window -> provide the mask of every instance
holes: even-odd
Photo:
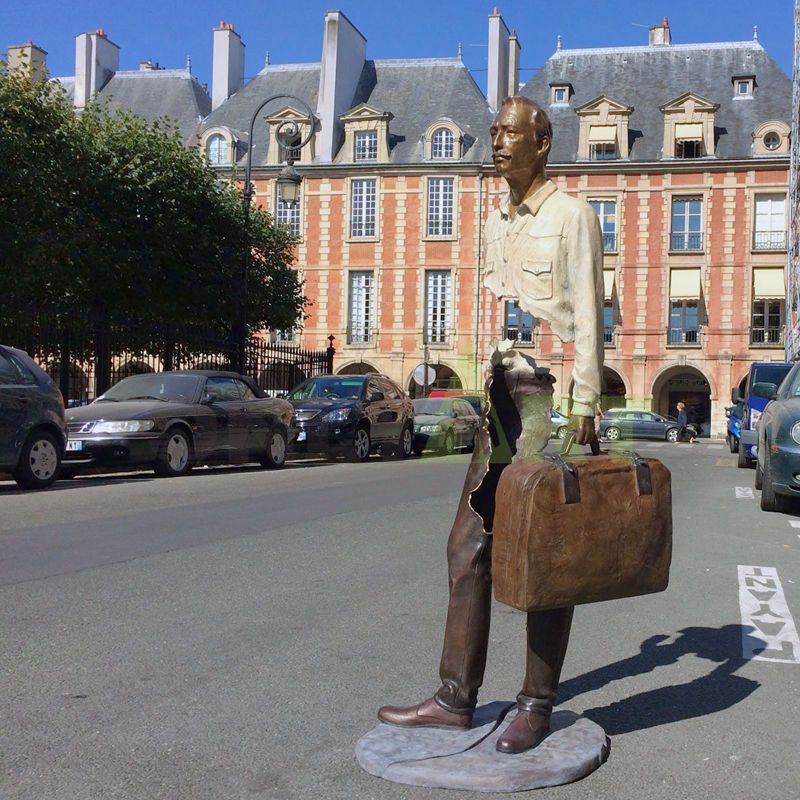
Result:
[[[677,300],[673,299],[670,303],[670,321],[668,343],[672,345],[681,344],[695,345],[699,343],[698,332],[698,300]]]
[[[355,133],[354,144],[354,161],[372,161],[377,160],[378,146],[378,142],[377,131],[359,131]]]
[[[374,273],[370,271],[351,271],[349,275],[349,304],[348,343],[355,344],[365,344],[372,341],[372,332],[374,313]]]
[[[351,184],[351,211],[350,234],[352,238],[367,237],[374,237],[376,233],[376,179],[354,179]]]
[[[570,86],[566,84],[561,85],[555,85],[551,86],[551,104],[566,104],[569,102],[570,92]]]
[[[614,345],[614,315],[613,300],[605,300],[603,310],[603,328],[604,344],[609,345]]]
[[[238,387],[241,397],[244,401],[248,401],[257,399],[256,395],[250,387],[244,382],[240,380],[235,380]]]
[[[600,221],[603,238],[603,248],[604,252],[617,252],[616,217],[616,200],[590,200],[589,203],[598,215]]]
[[[742,96],[751,94],[751,85],[749,81],[745,80],[737,81],[737,95]]]
[[[276,223],[288,226],[293,236],[300,236],[300,203],[287,203],[282,200],[279,195],[279,191],[276,186],[275,219]]]
[[[783,337],[784,301],[777,299],[770,300],[766,299],[754,299],[751,332],[751,344],[774,344],[779,345],[783,343]]]
[[[208,138],[206,145],[206,152],[207,160],[210,165],[221,165],[229,163],[228,150],[228,143],[225,137],[220,134],[214,134]]]
[[[747,98],[752,97],[755,83],[755,77],[751,75],[733,76],[734,91],[736,98]]]
[[[771,151],[777,150],[781,144],[781,137],[776,131],[769,131],[764,135],[763,140],[765,148]]]
[[[455,139],[452,131],[448,128],[441,127],[437,129],[433,134],[431,140],[431,159],[450,159],[454,158],[455,144]]]
[[[783,194],[775,195],[760,195],[755,198],[755,224],[753,244],[753,250],[784,250],[786,246],[786,218],[785,213],[786,199]]]
[[[427,216],[427,237],[453,237],[454,187],[454,178],[428,178]]]
[[[674,251],[701,251],[703,246],[702,223],[702,198],[673,198],[672,203],[671,240],[670,248]]]
[[[589,156],[591,160],[612,160],[617,158],[617,151],[615,142],[599,143],[592,142],[590,145],[590,154]]]
[[[282,161],[299,161],[301,158],[301,153],[302,149],[300,145],[302,140],[302,136],[299,130],[295,133],[290,133],[284,137],[280,143],[280,152]]]
[[[446,344],[448,339],[448,333],[451,326],[451,272],[444,270],[426,271],[426,309],[425,330],[428,344]]]
[[[522,311],[515,300],[506,301],[505,330],[505,338],[513,341],[517,341],[523,343],[531,343],[533,338],[533,329],[535,325],[535,320],[532,314]]]
[[[217,402],[242,401],[236,379],[217,377],[209,377],[206,382],[206,386],[205,390],[211,402]]]
[[[675,157],[681,159],[690,159],[699,158],[705,155],[703,128],[703,123],[677,123],[675,126]]]
[[[17,385],[21,382],[17,370],[12,362],[0,353],[0,385]]]

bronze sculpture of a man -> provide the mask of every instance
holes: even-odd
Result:
[[[509,194],[487,219],[485,286],[500,298],[514,298],[523,310],[548,321],[554,333],[564,341],[574,341],[572,428],[580,445],[596,442],[594,412],[600,395],[603,354],[602,319],[602,240],[598,217],[587,203],[562,193],[546,175],[546,163],[552,140],[552,128],[545,111],[525,97],[506,97],[491,129],[492,157],[498,173],[508,182]],[[485,666],[490,624],[492,528],[495,492],[501,471],[512,460],[541,453],[547,442],[554,380],[547,369],[536,368],[531,359],[505,345],[491,353],[488,386],[489,407],[467,476],[447,548],[450,596],[440,671],[442,684],[433,697],[411,707],[383,706],[377,714],[382,722],[408,727],[429,726],[462,729],[469,728]],[[495,745],[500,752],[519,753],[538,745],[549,732],[551,715],[569,637],[573,607],[527,613],[527,664],[522,688],[517,698],[518,712]]]

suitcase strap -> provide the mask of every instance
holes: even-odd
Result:
[[[548,453],[543,457],[561,471],[566,505],[581,502],[581,493],[577,470],[574,464],[565,460],[560,454]],[[635,452],[626,453],[630,459],[634,468],[638,496],[652,495],[652,480],[649,465]]]

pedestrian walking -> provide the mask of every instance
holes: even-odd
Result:
[[[694,434],[689,434],[687,430],[688,422],[688,416],[683,402],[677,402],[677,420],[679,428],[677,440],[678,443],[686,441],[687,436],[689,436],[689,443],[694,444],[695,442],[695,438]]]

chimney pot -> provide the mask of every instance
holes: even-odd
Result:
[[[241,88],[244,82],[244,68],[245,46],[239,34],[234,31],[233,23],[227,23],[223,20],[218,28],[213,31],[212,95],[212,109],[216,108]]]
[[[660,24],[649,27],[649,46],[669,46],[671,43],[671,33],[668,20],[665,14]]]

